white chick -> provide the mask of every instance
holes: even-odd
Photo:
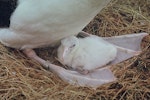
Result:
[[[117,48],[113,45],[109,43],[101,38],[97,38],[96,36],[91,36],[84,38],[78,38],[74,36],[70,36],[62,40],[61,43],[60,47],[58,49],[58,59],[64,64],[68,66],[69,66],[75,70],[76,70],[83,74],[86,74],[90,72],[95,69],[102,67],[110,62],[115,59],[115,58],[117,54]]]

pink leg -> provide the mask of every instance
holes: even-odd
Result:
[[[26,49],[22,51],[24,52],[24,54],[28,57],[38,62],[42,65],[44,66],[44,68],[48,69],[49,68],[48,65],[49,62],[46,61],[38,56],[37,55],[34,50],[30,49]]]
[[[55,65],[51,63],[50,62],[43,59],[38,56],[37,55],[34,50],[30,49],[24,49],[23,51],[26,56],[40,63],[44,68],[52,71],[56,73],[61,73],[59,72],[64,71],[64,70],[65,69],[60,66]]]

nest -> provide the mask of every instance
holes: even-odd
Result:
[[[143,51],[141,55],[134,57],[119,64],[114,67],[113,70],[118,79],[117,81],[100,86],[98,89],[94,90],[90,88],[84,87],[76,87],[67,83],[63,81],[55,74],[42,68],[42,66],[36,62],[29,59],[25,57],[22,52],[17,50],[5,47],[2,45],[0,45],[0,99],[3,100],[49,100],[53,99],[58,100],[56,99],[71,100],[97,100],[95,99],[102,100],[112,99],[121,100],[149,100],[150,98],[150,40],[150,36],[148,36],[143,39],[142,45]],[[110,4],[99,13],[91,23],[84,28],[84,31],[100,36],[114,36],[118,35],[135,33],[144,32],[150,33],[150,0],[113,0]],[[56,48],[44,48],[42,49],[37,49],[36,51],[40,57],[49,60],[53,63],[58,64],[57,60],[55,59],[56,53]]]

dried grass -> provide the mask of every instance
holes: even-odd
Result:
[[[0,99],[3,100],[55,100],[59,99],[68,100],[105,100],[109,99],[124,100],[149,100],[150,98],[150,40],[150,36],[145,38],[142,44],[143,49],[143,53],[139,56],[135,57],[115,66],[113,70],[118,79],[117,81],[107,84],[103,85],[96,90],[93,90],[89,88],[71,86],[63,81],[53,73],[45,70],[37,63],[27,58],[19,51],[13,49],[7,48],[0,44]],[[95,18],[84,30],[93,34],[101,36],[110,36],[126,34],[144,32],[150,33],[150,0],[114,0],[99,14]],[[54,58],[57,51],[53,48],[45,48],[43,49],[36,49],[37,52],[42,58],[47,59],[54,63],[57,63]]]

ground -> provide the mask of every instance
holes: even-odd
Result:
[[[150,36],[145,37],[143,40],[142,45],[143,51],[141,55],[132,58],[117,65],[113,68],[113,72],[114,72],[118,79],[117,81],[107,84],[100,86],[96,91],[90,88],[84,87],[76,87],[68,84],[63,81],[55,74],[42,68],[42,66],[36,62],[29,59],[25,57],[22,52],[17,50],[5,47],[0,43],[0,99],[3,100],[54,100],[60,99],[67,100],[109,100],[113,99],[120,100],[149,100],[150,98],[150,40]],[[100,36],[114,36],[118,35],[135,33],[144,32],[150,33],[150,0],[112,0],[112,2],[98,14],[95,18],[84,30],[84,31]],[[56,53],[56,48],[44,48],[42,49],[37,49],[36,51],[40,57],[49,60],[53,63],[58,64],[57,60],[55,59]]]

